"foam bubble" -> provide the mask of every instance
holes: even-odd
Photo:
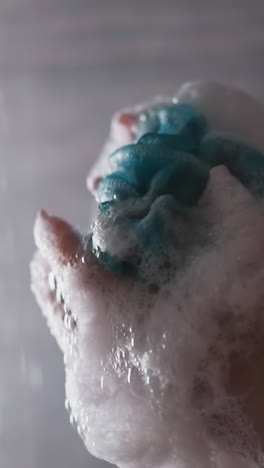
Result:
[[[262,383],[264,271],[263,246],[264,223],[262,199],[222,166],[207,168],[209,177],[193,203],[188,204],[176,199],[174,192],[158,193],[159,183],[151,193],[153,178],[139,185],[140,190],[122,199],[103,200],[92,230],[93,237],[87,242],[67,225],[47,217],[37,223],[35,235],[40,250],[32,264],[33,290],[66,357],[66,395],[71,417],[87,447],[94,455],[116,464],[122,468],[249,468],[264,466],[262,454],[263,446]],[[220,109],[222,88],[210,88],[210,93],[199,86],[185,89],[179,96],[205,113],[210,128],[225,120],[225,111]],[[131,119],[126,121],[119,140],[132,140]],[[140,120],[139,129],[147,126],[147,112],[140,108],[134,115],[146,115]],[[77,325],[73,327],[69,318],[65,318],[66,330],[63,321],[65,303]],[[65,335],[74,338],[75,353],[70,356]],[[117,190],[113,182],[103,193],[107,198]],[[135,266],[136,276],[124,274],[129,264]],[[63,298],[64,304],[55,300],[58,287]],[[135,180],[128,174],[128,186],[138,179],[134,171]],[[159,103],[151,117],[155,125],[155,112],[162,107]],[[168,154],[174,151],[169,138]],[[232,103],[232,92],[224,92]],[[117,139],[120,121],[114,131]],[[96,256],[89,251],[92,243]],[[248,143],[254,145],[253,133],[248,132],[253,139]],[[77,248],[78,256],[71,255]],[[134,121],[134,138],[137,132]]]

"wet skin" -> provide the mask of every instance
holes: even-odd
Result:
[[[264,270],[263,245],[264,223],[262,193],[262,154],[260,150],[218,134],[205,135],[204,125],[200,127],[200,144],[189,136],[180,140],[171,136],[171,120],[163,116],[161,134],[157,132],[157,120],[153,116],[149,119],[156,132],[147,131],[147,136],[136,135],[138,143],[112,155],[112,173],[94,177],[92,185],[100,204],[120,198],[113,204],[116,215],[123,200],[143,198],[151,191],[151,206],[165,194],[176,198],[177,203],[164,218],[164,206],[158,207],[154,214],[158,219],[169,223],[169,238],[164,242],[166,231],[162,230],[158,242],[167,243],[174,262],[157,262],[158,270],[132,265],[140,277],[123,268],[124,257],[116,259],[111,250],[102,256],[102,245],[111,246],[107,239],[102,241],[99,256],[89,235],[83,236],[62,220],[40,212],[35,225],[35,239],[38,250],[32,263],[32,287],[38,302],[64,355],[66,374],[66,396],[74,419],[88,449],[96,455],[125,468],[176,468],[178,461],[184,466],[208,467],[263,466],[260,453],[264,445],[264,419],[262,397],[264,388],[263,367],[263,288]],[[124,225],[127,233],[132,232],[133,246],[140,255],[157,240],[153,227],[150,209],[150,224],[142,223],[142,217],[137,220],[136,229],[129,216]],[[122,127],[122,142],[130,145],[137,113],[126,113],[114,117]],[[179,167],[175,161],[175,144],[177,151],[188,151],[188,157],[181,161],[182,178],[186,173],[184,186],[190,190],[178,191],[179,184],[174,183]],[[154,157],[164,145],[163,160]],[[153,158],[146,159],[150,145]],[[180,245],[182,254],[179,258],[176,254]],[[134,261],[128,256],[126,264]],[[142,166],[133,166],[135,160]],[[170,170],[163,171],[167,163]]]

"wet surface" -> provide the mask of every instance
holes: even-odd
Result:
[[[264,5],[262,0],[236,0],[231,3],[224,0],[216,6],[208,0],[170,1],[161,2],[148,0],[144,2],[137,0],[128,4],[122,1],[62,0],[1,0],[0,5],[0,140],[1,151],[0,190],[1,236],[0,259],[0,298],[2,309],[0,335],[0,468],[15,468],[21,465],[31,468],[88,468],[101,468],[110,466],[89,456],[77,434],[71,427],[64,406],[64,375],[62,357],[29,290],[29,263],[34,250],[32,228],[37,209],[44,206],[49,212],[59,214],[85,229],[89,227],[92,209],[92,200],[86,189],[85,177],[107,133],[109,120],[113,112],[120,107],[148,98],[157,93],[173,93],[179,84],[186,80],[199,78],[216,79],[240,86],[263,98]]]

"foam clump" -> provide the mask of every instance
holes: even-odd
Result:
[[[264,328],[262,311],[264,270],[263,245],[264,224],[263,207],[263,151],[260,133],[248,129],[247,111],[264,119],[264,109],[247,95],[220,85],[198,83],[182,87],[174,99],[162,98],[116,115],[112,124],[111,151],[106,157],[105,150],[98,166],[93,169],[89,184],[98,202],[98,213],[90,234],[82,236],[65,222],[44,213],[40,214],[35,224],[35,238],[38,249],[31,266],[33,292],[63,353],[66,372],[66,407],[88,450],[96,456],[124,468],[248,468],[264,466],[263,447],[264,416],[261,409],[262,396],[264,389],[262,357]],[[117,140],[126,146],[114,149]],[[231,107],[232,119],[227,116]]]
[[[147,133],[142,134],[142,124],[135,134],[140,137],[133,143],[119,148],[108,156],[107,165],[107,174],[99,182],[95,192],[95,197],[99,204],[97,217],[92,232],[92,242],[94,251],[101,263],[114,271],[125,272],[145,280],[162,282],[161,264],[166,261],[175,267],[179,256],[183,253],[183,245],[193,232],[192,244],[199,242],[196,229],[186,228],[186,218],[190,219],[195,217],[198,202],[208,183],[210,169],[224,164],[233,175],[255,195],[262,195],[264,190],[264,160],[263,153],[228,134],[210,130],[210,124],[206,117],[190,105],[172,102],[152,106],[145,115],[143,130]],[[200,240],[205,241],[204,236]]]

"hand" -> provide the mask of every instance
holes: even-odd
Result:
[[[88,449],[95,455],[125,468],[175,468],[179,466],[203,468],[226,468],[262,466],[261,453],[264,446],[264,415],[262,410],[263,378],[263,316],[262,312],[264,268],[263,249],[264,220],[262,199],[257,198],[222,165],[211,169],[208,183],[198,203],[188,211],[188,217],[179,212],[172,222],[185,228],[176,234],[184,241],[186,231],[190,234],[183,260],[165,284],[139,282],[132,278],[106,270],[91,251],[91,239],[78,233],[66,221],[40,213],[35,224],[35,239],[38,250],[31,266],[33,291],[64,356],[66,376],[66,397],[71,416]]]
[[[93,454],[123,466],[176,466],[176,460],[182,459],[191,464],[194,457],[199,466],[208,467],[212,443],[219,448],[242,437],[239,417],[243,416],[250,429],[243,434],[250,447],[244,446],[244,451],[255,450],[249,437],[253,433],[262,445],[263,421],[261,399],[264,386],[260,371],[263,367],[263,320],[262,315],[264,270],[262,241],[264,232],[263,207],[258,205],[248,192],[222,166],[211,170],[210,181],[197,209],[201,224],[209,220],[211,242],[196,251],[188,266],[178,273],[171,284],[159,290],[153,285],[147,289],[132,280],[105,270],[85,246],[84,240],[65,222],[42,213],[38,217],[35,228],[35,240],[39,249],[32,264],[33,290],[64,355],[66,372],[66,392],[72,414],[88,448]]]

